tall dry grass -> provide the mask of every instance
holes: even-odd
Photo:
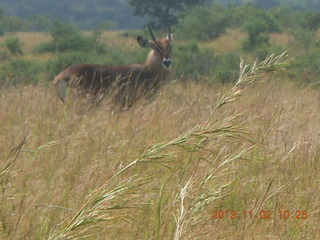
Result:
[[[212,88],[202,84],[193,83],[187,84],[173,83],[163,88],[159,96],[150,102],[140,102],[128,111],[115,112],[105,100],[95,108],[83,98],[70,97],[65,105],[59,102],[52,89],[44,86],[14,87],[0,89],[0,151],[2,159],[0,167],[1,187],[0,219],[1,225],[0,239],[255,239],[319,239],[320,202],[319,191],[320,174],[319,149],[320,94],[314,89],[299,89],[279,76],[271,75],[265,71],[281,65],[281,59],[272,57],[250,69],[243,62],[242,69],[246,69],[236,86]],[[307,211],[307,219],[280,219],[278,211],[293,211]],[[214,211],[239,211],[239,219],[213,219]],[[250,211],[258,218],[263,211],[272,211],[272,219],[262,219],[243,216],[242,211]]]

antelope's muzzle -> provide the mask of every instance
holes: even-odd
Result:
[[[172,62],[170,58],[164,58],[162,62],[162,63],[165,68],[169,68],[171,66]]]

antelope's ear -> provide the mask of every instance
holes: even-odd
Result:
[[[175,36],[174,32],[169,32],[171,33],[167,35],[167,39],[171,41],[172,43],[174,40]]]
[[[148,40],[140,36],[138,38],[137,36],[137,41],[141,47],[146,48],[154,48],[154,44],[153,44]]]

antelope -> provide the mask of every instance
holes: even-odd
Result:
[[[125,65],[115,66],[109,65],[87,64],[76,64],[69,67],[56,76],[53,83],[62,102],[65,102],[67,86],[74,88],[80,89],[95,95],[100,92],[104,92],[109,90],[114,86],[117,90],[116,98],[118,102],[124,97],[130,98],[130,105],[142,92],[155,91],[169,76],[172,68],[171,51],[173,40],[173,34],[168,26],[168,37],[157,39],[155,36],[150,26],[148,26],[152,40],[148,40],[140,36],[136,38],[138,43],[141,47],[151,49],[144,63],[136,63]]]

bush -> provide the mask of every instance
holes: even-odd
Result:
[[[246,17],[245,21],[243,23],[243,29],[250,34],[252,33],[259,34],[265,32],[280,32],[280,26],[277,22],[274,18],[272,18],[274,17],[264,10],[257,8],[256,9],[256,10]]]
[[[257,11],[251,14],[248,18],[243,25],[243,29],[248,33],[248,37],[244,41],[242,45],[242,49],[247,52],[251,51],[255,51],[258,56],[264,59],[268,53],[270,45],[269,38],[267,35],[262,35],[262,33],[273,32],[280,32],[280,28],[276,21],[263,10],[257,8]]]
[[[105,53],[105,48],[101,42],[101,32],[95,31],[91,36],[85,36],[81,34],[80,30],[75,27],[71,25],[66,25],[58,23],[54,23],[51,29],[51,33],[52,41],[41,44],[34,49],[34,53],[55,52],[78,51],[90,52],[95,51],[99,53]]]
[[[22,48],[23,44],[18,38],[14,37],[10,37],[5,40],[5,45],[7,49],[12,53],[10,54],[17,54],[22,55],[23,53]]]
[[[43,66],[33,61],[19,59],[11,62],[4,66],[1,70],[1,75],[2,83],[5,81],[11,85],[14,85],[22,83],[23,84],[34,84],[39,82],[41,78],[41,73],[43,73]]]
[[[181,16],[180,22],[177,28],[178,33],[182,38],[187,39],[191,39],[201,41],[206,41],[214,39],[218,37],[225,32],[226,28],[228,25],[228,16],[225,8],[218,6],[214,6],[209,8],[207,7],[200,6],[187,9]]]
[[[316,12],[305,12],[304,16],[300,19],[300,26],[304,29],[310,30],[311,31],[315,31],[319,29],[320,27],[320,13]]]
[[[236,52],[234,53],[229,53],[216,57],[216,61],[213,70],[213,75],[215,80],[222,83],[229,83],[234,82],[238,80],[239,71],[240,55],[240,54]]]
[[[301,11],[303,10],[298,11],[287,7],[282,7],[274,9],[270,12],[272,15],[282,27],[282,28],[287,30],[288,31],[298,29],[300,28],[305,30],[314,31],[318,30],[320,27],[320,13],[312,11]]]
[[[63,70],[72,65],[78,63],[86,63],[87,58],[88,56],[82,52],[77,51],[73,51],[75,52],[65,53],[59,54],[56,58],[47,62],[46,67],[48,74],[50,79],[54,79],[52,78]]]
[[[320,49],[314,49],[311,51],[305,52],[305,53],[301,55],[296,59],[295,63],[291,68],[291,72],[295,73],[297,77],[293,78],[293,79],[298,82],[304,84],[309,84],[314,83],[319,81],[320,77]]]
[[[246,25],[250,24],[254,24],[251,26],[257,27],[262,30],[260,31],[263,32],[279,32],[280,30],[280,26],[278,22],[274,16],[276,13],[269,11],[267,11],[258,7],[248,4],[246,4],[239,7],[229,7],[227,11],[228,11],[229,20],[232,27],[237,28],[241,27],[245,29],[245,31],[249,31],[246,29]]]
[[[302,29],[303,28],[299,28],[294,30],[293,30],[290,32],[293,37],[294,37],[294,41],[293,43],[295,46],[296,47],[304,49],[309,49],[311,46],[312,45],[315,34],[314,32]]]
[[[271,45],[269,40],[270,40],[268,36],[267,35],[253,34],[249,34],[248,38],[244,39],[244,40],[242,44],[242,48],[244,51],[251,52],[257,50],[265,49],[265,51],[268,51],[268,49]]]
[[[174,55],[176,70],[175,72],[177,77],[181,78],[181,76],[195,80],[198,80],[200,76],[209,75],[214,64],[214,54],[212,49],[200,49],[197,43],[193,42],[182,44],[176,44],[173,51],[174,51],[173,55]]]
[[[0,28],[7,32],[13,32],[24,31],[28,29],[27,23],[23,18],[15,16],[6,16],[2,18],[0,22]]]

